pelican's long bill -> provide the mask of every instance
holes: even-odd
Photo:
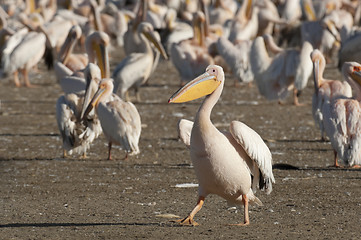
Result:
[[[189,82],[172,95],[171,97],[168,101],[168,103],[179,103],[191,101],[210,94],[214,92],[220,84],[222,82],[217,80],[216,76],[212,75],[211,75],[207,72]]]
[[[82,119],[85,119],[87,116],[96,105],[97,105],[100,98],[103,94],[105,92],[106,88],[101,85],[100,85],[98,89],[94,95],[92,99],[83,114]]]
[[[98,64],[101,70],[101,77],[103,78],[107,78],[110,76],[109,69],[109,61],[108,52],[105,45],[99,44],[94,43],[93,48],[96,53],[99,63]]]
[[[145,32],[143,33],[146,38],[154,44],[154,45],[159,51],[163,57],[164,57],[167,61],[168,57],[164,48],[161,43],[157,40],[157,38],[153,32]]]
[[[319,62],[320,62],[318,58],[317,60],[313,62],[313,71],[314,81],[315,89],[319,89]]]
[[[351,75],[352,79],[356,82],[361,86],[361,67],[357,66],[354,66],[353,69],[353,71]]]

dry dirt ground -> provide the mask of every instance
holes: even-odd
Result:
[[[141,154],[124,161],[124,152],[118,149],[113,150],[114,161],[107,161],[107,146],[103,135],[95,141],[85,160],[76,155],[63,160],[61,142],[55,119],[55,102],[62,93],[55,80],[53,72],[48,72],[40,65],[40,73],[31,73],[31,81],[40,87],[32,89],[14,87],[9,78],[0,81],[0,239],[182,239],[186,238],[219,239],[361,239],[361,201],[361,170],[329,168],[333,161],[333,153],[330,143],[320,141],[320,134],[313,121],[311,113],[311,97],[313,93],[313,81],[309,82],[299,100],[306,105],[299,107],[293,106],[291,96],[284,105],[267,101],[259,95],[256,86],[233,88],[233,77],[227,74],[226,86],[222,96],[212,113],[212,121],[221,129],[227,129],[231,120],[241,120],[259,133],[269,147],[273,155],[274,173],[276,180],[273,191],[269,196],[260,191],[256,193],[265,206],[259,207],[253,205],[250,209],[250,225],[246,227],[228,226],[243,221],[243,210],[229,208],[224,200],[217,196],[207,196],[203,209],[194,218],[201,226],[193,227],[184,227],[171,222],[173,214],[184,218],[195,205],[197,197],[197,187],[179,188],[177,184],[197,183],[187,148],[177,138],[176,123],[180,118],[193,119],[201,100],[185,104],[168,104],[167,100],[178,88],[178,74],[170,62],[162,61],[147,85],[141,89],[142,102],[135,104],[141,115],[143,127],[140,142]],[[330,78],[341,78],[337,69],[327,69],[326,75]]]

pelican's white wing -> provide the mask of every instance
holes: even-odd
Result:
[[[183,119],[182,119],[178,121],[178,135],[179,137],[188,148],[190,147],[190,141],[191,133],[193,126],[193,122],[189,120]]]
[[[237,143],[241,145],[250,158],[255,162],[261,173],[264,181],[266,192],[268,195],[272,190],[272,185],[275,181],[272,170],[272,155],[269,149],[260,136],[252,129],[243,123],[238,121],[232,121],[230,127],[230,131],[233,137],[237,142]],[[262,188],[262,182],[259,187]]]
[[[244,41],[240,42],[237,46],[233,45],[229,40],[223,37],[220,37],[217,42],[217,49],[219,53],[226,62],[231,69],[233,74],[236,78],[241,80],[241,82],[251,82],[254,78],[250,63],[249,54],[251,41]]]
[[[307,85],[308,80],[310,77],[312,73],[313,67],[312,62],[310,58],[311,53],[313,49],[312,45],[308,42],[307,41],[303,43],[302,48],[300,52],[300,61],[297,67],[296,73],[295,76],[295,85],[296,89],[300,90],[304,89]]]

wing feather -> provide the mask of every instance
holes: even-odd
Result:
[[[250,158],[254,161],[259,169],[264,180],[265,188],[268,195],[272,190],[272,185],[275,181],[272,170],[272,155],[269,149],[260,136],[252,129],[243,123],[238,121],[232,121],[230,127],[230,131],[233,137],[237,142],[237,143],[241,145]]]
[[[190,141],[191,133],[193,126],[193,122],[189,120],[184,119],[180,119],[178,122],[178,135],[179,137],[188,148],[190,147]]]

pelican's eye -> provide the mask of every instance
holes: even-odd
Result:
[[[353,68],[353,72],[354,71],[360,72],[361,70],[361,66],[354,66]]]

